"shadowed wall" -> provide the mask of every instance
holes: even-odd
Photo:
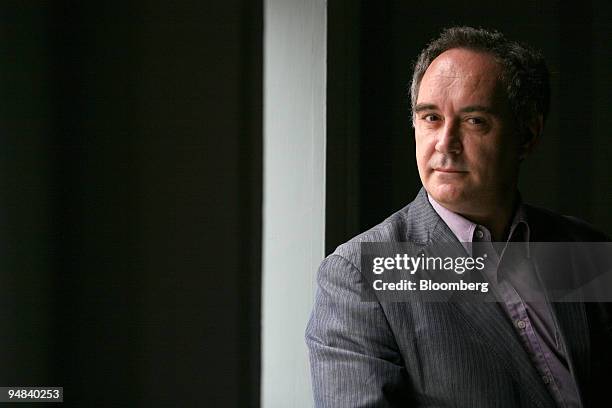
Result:
[[[354,235],[376,224],[411,201],[421,185],[416,168],[408,91],[413,62],[421,49],[446,26],[467,25],[497,29],[513,39],[525,42],[543,51],[552,73],[552,106],[542,142],[522,167],[521,191],[527,202],[587,220],[612,235],[612,175],[608,158],[612,156],[612,144],[607,134],[612,124],[610,82],[612,47],[610,40],[612,14],[603,2],[587,2],[577,6],[549,0],[508,2],[475,1],[468,4],[448,1],[418,4],[386,0],[382,1],[363,1],[356,7],[354,2],[341,1],[329,3],[328,68],[328,137],[326,239],[327,252]]]
[[[2,254],[0,261],[0,337],[1,385],[63,385],[66,406],[201,406],[258,406],[259,396],[259,328],[261,227],[262,5],[258,2],[236,0],[223,2],[81,2],[71,1],[3,3],[0,18],[2,61],[0,65],[1,124]]]

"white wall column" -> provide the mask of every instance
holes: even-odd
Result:
[[[312,400],[307,350],[304,341],[304,331],[311,310],[314,291],[314,277],[324,253],[325,184],[326,35],[326,0],[264,0],[264,164],[262,322],[262,407],[312,407]]]

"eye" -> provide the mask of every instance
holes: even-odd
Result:
[[[483,118],[479,117],[470,117],[466,119],[467,122],[472,125],[483,125],[485,124],[485,120]]]
[[[439,121],[440,119],[438,115],[429,113],[422,116],[422,119],[426,121],[427,122],[432,122]]]

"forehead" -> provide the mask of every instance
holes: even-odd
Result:
[[[417,102],[422,103],[437,103],[439,99],[445,100],[450,99],[468,103],[493,103],[500,100],[502,89],[500,80],[502,71],[500,64],[496,61],[494,56],[486,53],[463,49],[452,49],[446,51],[433,60],[425,72],[420,84]]]

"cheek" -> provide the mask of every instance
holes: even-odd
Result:
[[[417,162],[418,166],[420,167],[428,163],[430,157],[434,149],[433,144],[429,142],[429,139],[421,135],[415,137],[415,144],[416,148],[415,150]]]
[[[481,146],[472,146],[473,149],[465,154],[470,157],[471,166],[475,171],[473,175],[478,178],[480,182],[494,185],[505,179],[512,176],[516,168],[518,162],[513,153],[510,146],[479,145]]]

